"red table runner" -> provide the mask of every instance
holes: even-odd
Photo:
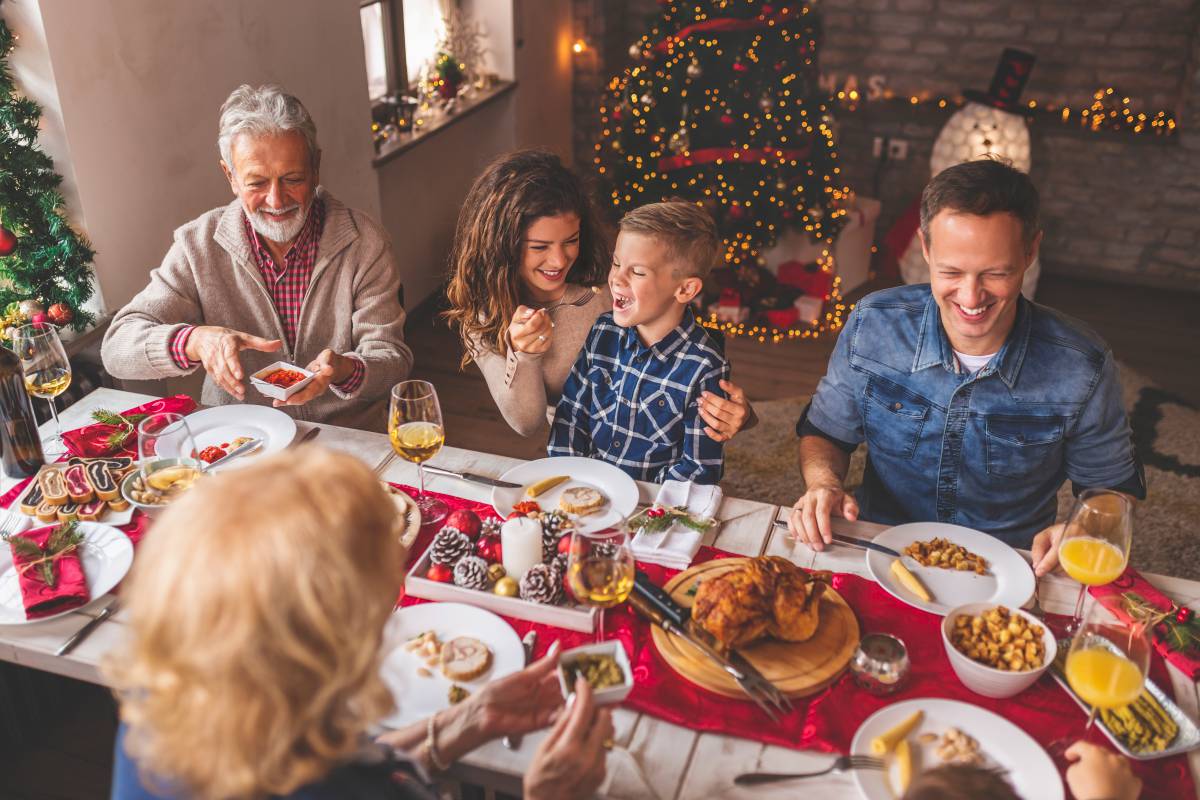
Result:
[[[1045,748],[1058,739],[1082,737],[1087,715],[1048,675],[1016,698],[995,700],[968,691],[953,672],[941,641],[940,617],[918,610],[896,599],[872,581],[854,575],[835,573],[832,584],[856,613],[862,632],[889,632],[905,640],[913,668],[905,689],[883,699],[861,690],[846,674],[825,691],[793,701],[796,709],[773,724],[752,702],[729,699],[698,687],[675,673],[660,657],[652,640],[649,625],[624,604],[605,613],[607,637],[620,639],[630,655],[635,685],[624,706],[693,730],[725,734],[788,748],[847,753],[854,733],[865,719],[882,707],[910,698],[931,697],[959,700],[993,711],[1020,727]],[[1185,755],[1149,761],[1133,761],[1133,769],[1144,782],[1143,799],[1195,797],[1193,778]],[[594,641],[593,635],[507,617],[503,618],[522,636],[531,628],[539,632],[535,656],[540,657],[556,640],[564,650]],[[453,508],[469,508],[486,517],[498,515],[488,504],[430,492]],[[1170,678],[1162,658],[1152,659],[1151,678],[1172,695]],[[413,546],[409,564],[429,545],[439,526],[424,526]],[[639,562],[638,567],[661,585],[678,571]],[[693,563],[738,555],[704,546]],[[428,601],[403,595],[398,602],[405,606]],[[399,486],[412,495],[413,487]],[[1093,742],[1102,735],[1093,733]]]

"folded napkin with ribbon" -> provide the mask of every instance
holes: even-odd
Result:
[[[1173,664],[1194,681],[1200,674],[1200,645],[1197,641],[1200,626],[1191,610],[1176,604],[1166,595],[1157,589],[1135,569],[1128,566],[1121,577],[1107,585],[1089,587],[1090,594],[1106,608],[1124,622],[1136,621],[1147,624],[1155,648],[1169,663]]]
[[[681,570],[687,568],[695,557],[723,499],[722,489],[715,485],[702,485],[687,481],[668,480],[661,486],[653,506],[640,512],[631,522],[631,528],[637,530],[629,546],[636,560]]]
[[[110,411],[92,412],[96,423],[63,433],[63,440],[72,455],[83,457],[126,456],[136,458],[137,437],[136,424],[149,415],[164,412],[189,413],[196,408],[196,403],[189,397],[183,394],[151,401],[118,414]]]
[[[7,537],[27,619],[31,620],[63,612],[87,604],[91,598],[80,556],[80,547],[84,538],[76,523],[65,523],[13,534]]]

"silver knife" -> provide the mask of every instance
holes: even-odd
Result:
[[[119,601],[113,600],[100,614],[93,618],[61,645],[55,652],[55,656],[62,656],[67,654],[90,635],[99,625],[110,617],[118,610]]]
[[[876,543],[870,540],[856,538],[837,533],[832,533],[831,536],[834,542],[850,546],[879,552],[895,558],[901,558],[901,553],[891,548]],[[786,528],[789,523],[785,520],[775,519],[775,525]]]
[[[525,667],[531,663],[533,654],[537,641],[537,634],[535,630],[531,630],[523,637],[522,642],[524,654]],[[514,734],[503,737],[503,744],[507,749],[515,751],[520,747],[522,740],[522,734]]]
[[[458,472],[428,464],[424,464],[423,469],[428,472],[440,475],[457,478],[461,480],[502,488],[522,488],[520,484],[505,481],[481,475],[468,472]]]
[[[214,468],[228,461],[257,449],[263,444],[262,438],[255,438],[250,441],[244,443],[214,462],[207,465],[206,470]]]

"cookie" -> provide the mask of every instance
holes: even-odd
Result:
[[[462,636],[446,642],[441,651],[441,668],[444,675],[452,681],[470,681],[482,675],[490,668],[492,661],[492,653],[484,643],[472,637]]]
[[[560,508],[568,514],[583,515],[593,513],[607,502],[605,495],[593,487],[582,486],[568,488],[562,492],[559,501]]]

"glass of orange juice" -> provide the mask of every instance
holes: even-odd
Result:
[[[1114,709],[1129,705],[1141,694],[1150,660],[1150,644],[1143,624],[1120,622],[1112,618],[1108,611],[1096,604],[1092,608],[1088,618],[1080,627],[1073,638],[1064,669],[1067,680],[1074,692],[1091,707],[1088,723],[1089,730],[1097,709]]]
[[[1121,493],[1107,490],[1089,489],[1080,493],[1068,518],[1058,549],[1059,562],[1068,575],[1081,584],[1069,632],[1079,629],[1086,587],[1110,584],[1123,573],[1128,561],[1132,537],[1133,506],[1129,498]]]

